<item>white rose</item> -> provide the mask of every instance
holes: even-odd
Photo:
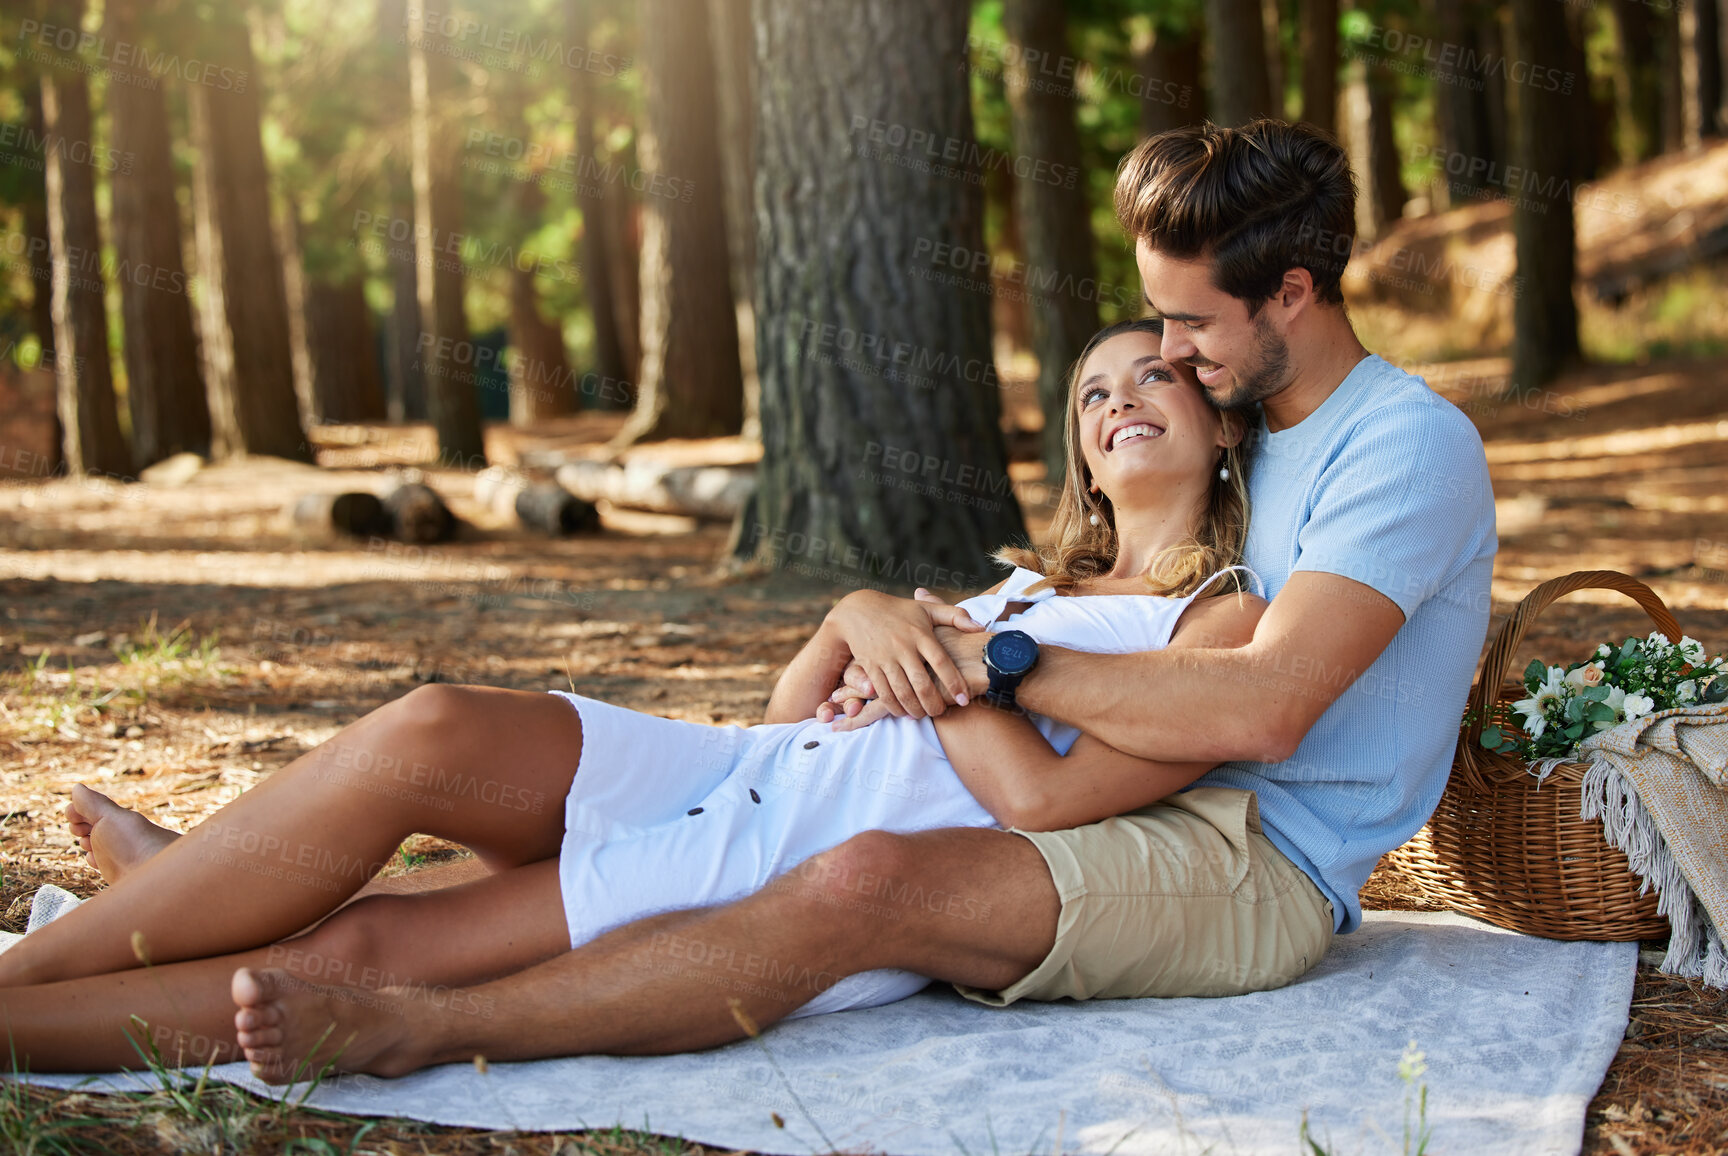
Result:
[[[1676,689],[1677,700],[1681,703],[1690,703],[1695,700],[1697,692],[1697,684],[1695,680],[1687,680],[1680,683]]]
[[[1612,653],[1611,648],[1605,643],[1598,645],[1596,652],[1597,657],[1608,658]]]
[[[1628,722],[1653,712],[1654,700],[1647,696],[1636,694],[1626,696],[1624,702],[1625,716]]]

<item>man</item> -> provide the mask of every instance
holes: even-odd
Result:
[[[1227,993],[1285,984],[1319,961],[1331,936],[1359,926],[1358,890],[1381,855],[1412,836],[1434,808],[1446,780],[1460,713],[1486,628],[1494,541],[1492,497],[1481,441],[1462,414],[1416,379],[1367,354],[1352,331],[1338,284],[1353,241],[1354,189],[1346,158],[1333,140],[1307,128],[1263,120],[1241,129],[1196,126],[1148,139],[1122,162],[1116,191],[1117,214],[1133,236],[1149,306],[1165,320],[1164,357],[1191,367],[1217,404],[1262,412],[1250,477],[1253,504],[1247,557],[1272,601],[1249,646],[1119,655],[1078,654],[1046,646],[1016,686],[1019,702],[1142,757],[1221,764],[1164,804],[1069,832],[1027,833],[978,829],[859,836],[794,870],[754,896],[721,908],[666,913],[614,931],[580,949],[473,991],[495,1014],[380,1016],[393,1035],[389,1072],[469,1058],[514,1059],[585,1052],[654,1053],[712,1047],[744,1031],[725,996],[758,1025],[787,1015],[844,975],[899,967],[955,983],[967,997],[998,1005],[1020,998]],[[981,633],[935,630],[975,698],[990,689]],[[920,705],[887,694],[848,725]],[[253,1009],[272,1002],[250,976],[235,994]]]

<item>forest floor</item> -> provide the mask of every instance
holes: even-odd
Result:
[[[425,477],[467,523],[459,540],[437,547],[308,538],[291,529],[282,511],[302,492],[383,487],[395,467],[428,456],[425,428],[324,427],[319,469],[266,461],[206,469],[179,486],[62,479],[0,483],[0,859],[0,927],[21,931],[31,893],[48,881],[87,896],[100,882],[78,857],[60,815],[72,782],[88,781],[157,820],[183,830],[369,710],[433,678],[534,690],[567,688],[673,718],[747,724],[759,719],[776,674],[844,589],[780,576],[723,577],[726,526],[611,510],[599,535],[550,541],[521,531],[474,501],[474,475],[428,468]],[[1448,362],[1430,381],[1469,412],[1482,430],[1494,479],[1501,543],[1494,581],[1496,621],[1539,580],[1580,568],[1618,569],[1647,580],[1713,653],[1728,650],[1728,405],[1717,361],[1594,367],[1523,403],[1498,400],[1504,361]],[[1704,1153],[1728,1146],[1728,995],[1660,975],[1641,962],[1628,1036],[1589,1112],[1585,1153]],[[13,1089],[0,1096],[0,1118],[83,1121],[62,1138],[112,1153],[173,1150],[188,1134],[163,1097],[141,1102]],[[581,1138],[454,1130],[392,1120],[365,1133],[366,1150],[521,1153],[703,1151],[677,1142],[624,1134]],[[1546,612],[1521,655],[1570,662],[1596,643],[1650,630],[1640,611],[1614,594],[1584,591]],[[278,1120],[256,1115],[260,1149],[302,1135],[346,1152],[365,1123],[302,1112]],[[617,420],[594,414],[566,424],[551,441],[594,446]],[[1415,906],[1402,879],[1382,871],[1369,882],[1368,906]],[[404,845],[396,871],[460,852],[419,837]],[[738,445],[666,449],[686,460],[738,459]],[[495,461],[518,450],[507,430],[491,430]],[[1048,511],[1031,509],[1035,532]]]

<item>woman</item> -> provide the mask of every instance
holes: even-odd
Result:
[[[1144,806],[1194,781],[1206,766],[1141,761],[1055,723],[966,702],[948,681],[956,707],[931,720],[919,686],[952,671],[917,618],[974,629],[1009,624],[1049,643],[1100,651],[1245,643],[1265,604],[1256,598],[1199,597],[1233,584],[1246,518],[1238,420],[1211,409],[1195,382],[1161,360],[1156,322],[1115,325],[1095,337],[1075,367],[1067,420],[1068,480],[1045,553],[1005,552],[1021,565],[999,586],[955,608],[861,592],[842,600],[778,682],[763,726],[721,729],[653,718],[573,695],[430,685],[374,712],[231,803],[181,839],[81,788],[68,817],[113,885],[0,957],[0,1007],[20,1061],[35,1070],[107,1070],[136,1061],[127,1021],[171,1063],[233,1059],[242,1044],[260,1075],[282,1078],[316,1040],[284,1042],[278,1011],[246,993],[317,984],[363,992],[407,982],[450,1002],[465,985],[518,971],[652,912],[717,903],[746,893],[856,832],[958,826],[1067,827]],[[347,904],[409,833],[437,835],[470,846],[491,874],[475,883],[416,895],[369,895]],[[829,728],[829,692],[854,660],[900,716],[842,734]],[[865,972],[819,991],[799,1015],[903,998],[927,981],[903,972]],[[387,1071],[377,1056],[348,1052],[343,1068]]]

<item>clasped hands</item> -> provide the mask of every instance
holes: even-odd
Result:
[[[817,720],[833,723],[836,730],[855,730],[887,716],[932,717],[942,714],[949,705],[964,705],[987,688],[988,678],[982,659],[987,627],[921,587],[910,600],[875,591],[859,591],[847,596],[830,611],[827,623],[846,644],[851,656],[838,687],[818,708]]]

